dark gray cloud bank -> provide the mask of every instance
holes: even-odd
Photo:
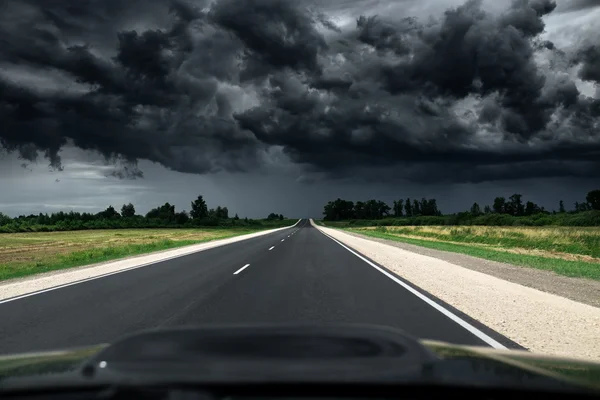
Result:
[[[333,12],[337,2],[324,2],[322,8],[297,0],[220,0],[212,1],[156,0],[92,0],[88,1],[3,0],[0,22],[0,147],[30,161],[46,157],[53,168],[62,169],[60,150],[66,146],[95,151],[119,166],[113,173],[118,177],[142,176],[137,160],[149,160],[174,171],[198,174],[256,171],[292,167],[304,182],[329,180],[431,183],[466,183],[537,178],[600,178],[600,95],[581,89],[600,84],[600,35],[592,32],[566,49],[544,38],[545,18],[595,8],[596,1],[574,1],[559,9],[553,0],[514,0],[501,10],[488,11],[481,1],[468,1],[428,19],[402,15],[363,15],[347,26],[338,23]]]

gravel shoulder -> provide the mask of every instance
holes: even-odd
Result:
[[[382,239],[363,235],[353,232],[344,231],[346,234],[377,242],[419,254],[432,257],[458,265],[462,267],[494,276],[498,278],[553,294],[596,307],[600,307],[600,281],[562,276],[550,271],[524,267],[479,258],[467,255],[426,248],[415,245],[392,240]]]
[[[354,235],[335,229],[315,226],[320,230],[383,266],[411,283],[533,352],[537,353],[586,359],[600,361],[600,308],[517,283],[461,265],[464,260],[455,258],[453,262],[399,247],[394,241],[393,245]]]

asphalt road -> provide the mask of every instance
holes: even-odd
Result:
[[[343,322],[380,324],[400,328],[417,337],[463,344],[488,345],[471,332],[310,225],[307,219],[293,227],[266,235],[71,286],[0,304],[0,354],[68,347],[109,342],[137,330],[182,325],[212,323],[302,323]],[[510,347],[515,346],[503,337],[434,299],[438,303],[490,337]]]

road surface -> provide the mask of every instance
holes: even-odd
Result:
[[[332,322],[380,324],[400,328],[416,337],[462,344],[487,345],[483,340],[371,265],[313,227],[308,220],[302,220],[296,226],[269,234],[124,272],[0,304],[0,354],[50,349],[110,342],[126,334],[145,329],[183,325],[211,323],[314,323]],[[508,347],[517,347],[514,343],[425,293],[423,293],[472,327]]]

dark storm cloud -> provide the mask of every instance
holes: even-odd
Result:
[[[159,0],[69,2],[9,1],[0,19],[0,92],[1,146],[31,161],[40,152],[60,169],[59,150],[67,144],[98,152],[121,166],[114,176],[141,176],[135,162],[144,158],[180,172],[245,171],[261,167],[270,148],[275,146],[306,172],[303,178],[409,179],[421,182],[504,179],[562,176],[598,176],[600,153],[600,101],[581,94],[573,80],[559,70],[540,67],[537,56],[567,53],[540,37],[545,28],[544,17],[555,11],[556,3],[550,0],[514,0],[502,14],[485,12],[480,1],[471,0],[425,23],[407,15],[390,20],[384,16],[361,16],[352,31],[340,29],[321,12],[298,1],[274,0],[163,1]],[[569,52],[582,80],[598,83],[600,76],[598,47],[589,46]]]
[[[282,145],[295,161],[318,167],[333,174],[355,177],[362,172],[355,165],[394,167],[389,174],[378,173],[368,178],[401,176],[420,181],[431,181],[448,179],[474,181],[531,176],[598,175],[598,167],[585,168],[569,163],[579,160],[596,160],[599,153],[599,138],[596,130],[598,100],[583,99],[572,81],[547,85],[546,77],[534,61],[535,49],[531,40],[544,30],[543,17],[557,6],[551,1],[516,1],[505,14],[498,17],[485,13],[478,1],[469,1],[463,6],[450,10],[434,25],[417,27],[413,21],[392,24],[373,18],[359,19],[356,38],[379,51],[373,56],[358,55],[352,46],[344,54],[352,65],[347,72],[352,77],[352,85],[329,86],[338,95],[319,101],[297,85],[277,85],[266,97],[263,108],[257,108],[236,116],[242,127],[250,130],[263,142]],[[483,99],[477,121],[460,119],[451,109],[457,101],[470,97]],[[396,56],[409,52],[411,57],[397,58],[381,56],[387,51]],[[490,133],[489,143],[477,136],[483,131]],[[516,166],[530,162],[530,167],[525,169]],[[562,122],[552,121],[559,114]],[[336,82],[349,82],[346,77]],[[314,87],[323,88],[321,81]],[[289,103],[297,106],[290,110]]]
[[[572,0],[570,1],[566,1],[563,6],[561,3],[561,11],[578,11],[598,7],[600,7],[600,2],[597,0]]]
[[[361,16],[357,21],[358,39],[362,42],[370,45],[379,50],[390,50],[399,55],[404,55],[410,53],[410,48],[403,38],[403,35],[417,28],[416,20],[412,18],[407,18],[393,24],[389,22],[383,21],[376,16],[365,17]]]
[[[581,63],[581,68],[579,74],[580,78],[587,81],[593,81],[600,84],[600,45],[591,45],[587,46],[579,52],[576,58],[576,62]]]
[[[276,68],[288,67],[299,70],[305,69],[312,73],[320,69],[317,59],[320,50],[326,49],[325,39],[316,30],[316,19],[303,9],[300,3],[286,0],[218,0],[211,11],[212,20],[217,24],[231,31],[245,44],[248,56],[255,61],[264,62],[270,66]]]
[[[516,1],[505,15],[496,20],[482,11],[480,2],[470,1],[463,6],[447,12],[439,25],[424,31],[419,47],[412,60],[388,67],[386,71],[386,84],[391,93],[412,92],[423,92],[425,87],[434,95],[442,95],[463,98],[472,93],[484,96],[499,93],[504,112],[498,121],[505,131],[522,136],[530,136],[546,127],[555,104],[540,101],[541,93],[544,83],[544,78],[533,61],[534,50],[528,39],[541,33],[545,27],[540,17],[553,10],[554,3],[547,1]]]
[[[552,12],[556,7],[554,0],[515,0],[502,20],[503,25],[507,27],[514,27],[528,38],[537,36],[544,31],[545,25],[541,18],[542,17]]]
[[[204,60],[206,69],[183,67],[185,61],[198,59],[194,52],[203,52],[207,47],[195,48],[195,39],[204,44],[219,42],[218,33],[193,39],[194,29],[201,30],[205,15],[196,8],[181,2],[170,3],[142,1],[137,4],[108,1],[82,7],[82,2],[72,8],[70,2],[53,2],[51,8],[44,3],[9,3],[7,18],[13,15],[21,16],[24,21],[2,21],[2,61],[20,66],[25,64],[37,67],[42,74],[51,69],[70,74],[84,89],[74,93],[64,90],[47,93],[34,86],[23,86],[17,77],[5,76],[0,82],[0,117],[5,122],[0,140],[6,148],[19,150],[25,159],[35,158],[31,144],[44,151],[56,167],[61,166],[57,151],[70,140],[80,148],[98,150],[108,158],[122,156],[134,165],[136,159],[148,159],[180,171],[191,172],[206,172],[221,169],[239,169],[242,162],[254,163],[256,144],[246,146],[253,138],[234,128],[230,121],[223,121],[219,115],[200,115],[196,108],[207,107],[212,101],[219,111],[228,107],[228,100],[218,92],[217,83],[211,70],[231,69],[232,65],[215,66],[211,61],[222,62],[216,56],[214,60]],[[93,27],[100,25],[110,29],[116,24],[111,18],[123,7],[122,15],[130,14],[131,9],[149,7],[157,12],[171,13],[166,26],[156,26],[140,32],[126,29],[105,33],[116,38],[114,52],[109,56],[96,54],[93,46],[75,39],[80,31],[83,38],[86,23]],[[232,158],[219,158],[226,153]]]

